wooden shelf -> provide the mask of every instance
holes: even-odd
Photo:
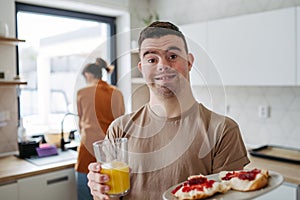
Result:
[[[0,35],[0,44],[15,45],[16,45],[22,42],[25,42],[25,40],[15,38],[1,37]]]
[[[28,83],[26,81],[18,80],[0,80],[0,86],[9,85],[25,85]]]

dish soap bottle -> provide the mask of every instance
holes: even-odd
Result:
[[[26,141],[26,129],[24,127],[23,120],[21,117],[19,121],[18,134],[18,138],[19,142],[23,142]]]

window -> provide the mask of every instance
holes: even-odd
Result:
[[[76,93],[79,88],[85,86],[85,82],[81,74],[82,69],[86,63],[94,62],[97,57],[102,57],[111,64],[116,65],[111,59],[115,54],[114,41],[110,40],[111,36],[115,34],[115,27],[114,29],[115,18],[83,13],[17,3],[16,6],[17,31],[19,38],[24,38],[27,42],[18,46],[18,65],[17,72],[21,78],[27,80],[28,84],[21,88],[19,103],[20,116],[29,135],[37,134],[54,131],[59,131],[63,117],[67,112],[76,113]],[[103,78],[114,85],[116,82],[116,71],[109,77],[105,72]],[[64,129],[74,129],[74,124],[68,123]]]

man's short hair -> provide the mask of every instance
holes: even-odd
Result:
[[[170,35],[175,35],[183,39],[185,47],[186,52],[188,52],[187,42],[186,41],[185,37],[182,32],[181,32],[177,26],[169,22],[167,22],[155,21],[141,31],[140,36],[138,42],[139,50],[140,50],[142,42],[146,39],[149,38],[159,38],[163,36]]]

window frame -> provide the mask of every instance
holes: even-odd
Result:
[[[109,47],[110,51],[110,56],[111,64],[115,67],[113,72],[111,75],[110,80],[112,85],[117,85],[117,72],[118,70],[116,58],[116,37],[113,36],[116,35],[116,17],[107,16],[90,13],[71,10],[57,8],[37,5],[17,2],[15,2],[15,24],[16,36],[18,39],[18,25],[17,16],[18,12],[22,11],[27,12],[39,14],[46,14],[55,16],[68,17],[78,19],[84,19],[108,24],[110,28],[111,46]],[[20,75],[19,66],[19,52],[17,44],[16,46],[16,75]],[[19,95],[17,100],[18,110],[18,123],[20,126],[20,120],[21,116],[20,109],[20,100]]]
[[[112,85],[116,85],[117,81],[117,63],[115,59],[112,58],[116,58],[116,44],[115,37],[113,37],[116,33],[116,18],[112,17],[83,12],[75,11],[68,10],[50,7],[28,4],[16,2],[15,5],[16,34],[17,37],[18,35],[18,29],[17,14],[19,11],[23,11],[28,12],[40,14],[47,14],[57,16],[74,18],[79,19],[85,19],[94,21],[98,22],[107,23],[109,26],[111,31],[110,32],[111,40],[110,57],[112,61],[112,63],[111,64],[115,66],[113,73],[111,75],[111,83]],[[19,75],[19,53],[18,48],[17,46],[16,53],[16,64],[17,62],[16,69],[16,74]]]

